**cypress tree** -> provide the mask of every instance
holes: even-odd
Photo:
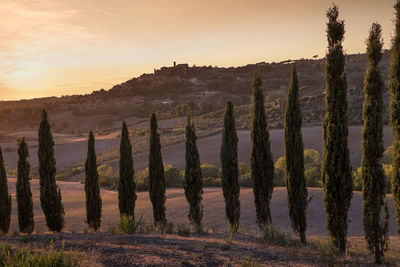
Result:
[[[339,12],[337,7],[334,4],[326,13],[328,20],[327,27],[328,51],[326,57],[326,107],[327,109],[323,125],[324,147],[321,174],[325,197],[324,198],[325,209],[327,214],[327,229],[330,237],[336,247],[343,251],[346,249],[346,239],[348,224],[348,211],[352,195],[352,183],[351,168],[348,148],[347,143],[348,130],[347,121],[347,84],[345,70],[345,58],[343,50],[342,43],[344,36],[344,21],[338,19]]]
[[[362,185],[364,205],[363,214],[363,224],[365,232],[365,237],[370,251],[375,257],[375,262],[381,264],[387,246],[388,236],[388,214],[385,214],[385,218],[381,221],[380,216],[382,207],[387,204],[385,192],[385,176],[381,162],[384,150],[383,137],[383,121],[382,117],[383,107],[383,94],[384,82],[378,65],[382,57],[381,25],[374,23],[372,25],[367,43],[367,50],[368,66],[364,81],[364,95],[363,115],[364,125],[362,135],[362,160],[361,171],[363,181]]]
[[[231,101],[228,101],[226,105],[224,117],[224,124],[220,156],[222,172],[222,181],[223,193],[225,201],[225,207],[227,219],[230,226],[235,233],[239,228],[240,210],[240,202],[239,197],[240,193],[238,163],[238,139],[236,131],[236,125],[233,105]]]
[[[392,165],[393,171],[392,182],[391,184],[393,197],[395,205],[397,230],[400,235],[400,101],[399,103],[400,97],[400,0],[397,0],[394,6],[396,18],[395,21],[395,32],[392,41],[392,49],[389,78],[389,88],[391,93],[390,114],[390,119],[393,135],[393,144]]]
[[[152,112],[150,120],[150,139],[149,162],[149,191],[150,199],[152,203],[153,209],[154,225],[165,225],[167,221],[166,218],[166,210],[165,205],[166,199],[165,195],[166,191],[166,185],[163,161],[161,150],[160,135],[159,137],[156,115]]]
[[[97,231],[101,224],[102,201],[100,195],[100,190],[98,178],[97,164],[96,160],[95,145],[95,140],[94,135],[92,131],[90,131],[88,142],[88,146],[87,157],[85,164],[85,182],[86,206],[86,221],[91,229]]]
[[[135,202],[137,198],[136,193],[136,186],[134,178],[134,172],[132,151],[132,147],[127,126],[125,122],[123,122],[121,133],[120,153],[119,168],[119,184],[118,188],[119,208],[121,217],[123,214],[134,217]]]
[[[306,243],[306,226],[307,191],[304,173],[304,152],[301,128],[302,124],[302,118],[299,99],[299,91],[296,67],[294,64],[292,71],[290,84],[287,95],[285,111],[284,130],[285,138],[285,162],[286,166],[285,171],[285,177],[287,192],[288,205],[292,228],[300,235],[301,242]]]
[[[1,147],[0,148],[0,233],[8,233],[10,224],[11,216],[11,205],[12,207],[11,196],[8,190],[8,186],[5,167]]]
[[[268,224],[272,224],[270,209],[270,202],[272,195],[273,187],[274,167],[272,155],[270,149],[269,133],[267,127],[267,123],[264,105],[264,97],[262,85],[262,81],[260,77],[260,73],[257,71],[254,77],[252,87],[253,92],[252,115],[251,138],[252,147],[251,148],[251,175],[253,183],[253,188],[256,211],[256,221],[259,227],[263,228]]]
[[[191,120],[190,115],[187,115],[186,136],[186,141],[185,145],[186,151],[185,158],[186,162],[184,180],[184,184],[185,196],[189,204],[189,213],[188,217],[190,221],[193,225],[197,227],[201,227],[201,223],[203,215],[202,197],[203,189],[203,183],[200,165],[199,153],[196,145],[197,139],[194,124]]]
[[[30,165],[27,158],[29,157],[28,146],[24,138],[18,142],[18,172],[16,188],[16,192],[18,211],[18,220],[19,228],[20,232],[31,234],[34,228],[34,218],[32,196],[30,185]]]
[[[41,116],[41,120],[39,130],[38,154],[40,183],[40,201],[42,210],[43,210],[48,228],[52,231],[60,232],[64,227],[64,210],[60,190],[55,181],[56,169],[56,160],[54,154],[54,141],[51,132],[51,128],[48,119],[47,112],[43,109]]]

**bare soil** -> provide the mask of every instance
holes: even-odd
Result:
[[[315,245],[318,239],[326,243],[325,216],[322,190],[317,188],[309,188],[309,195],[313,197],[309,205],[307,217],[308,221],[307,235],[311,245],[305,247],[275,246],[265,243],[260,237],[260,233],[255,224],[255,214],[252,189],[241,189],[241,232],[233,236],[233,243],[229,246],[226,241],[228,235],[225,218],[224,202],[221,188],[205,188],[204,193],[204,224],[208,231],[208,235],[196,235],[192,233],[189,237],[154,233],[127,235],[113,233],[119,220],[117,191],[101,190],[103,204],[102,227],[98,233],[89,232],[85,221],[85,198],[82,184],[74,182],[57,182],[61,189],[65,211],[65,229],[63,233],[57,234],[48,232],[40,206],[38,180],[32,180],[31,184],[34,201],[35,231],[32,236],[20,236],[17,232],[17,208],[15,198],[15,179],[9,178],[9,185],[13,200],[13,211],[11,231],[7,236],[0,237],[0,247],[6,240],[14,249],[26,246],[41,248],[46,252],[49,241],[53,240],[56,249],[60,249],[63,243],[67,251],[72,250],[80,260],[83,266],[320,266],[325,264]],[[362,224],[362,201],[360,193],[355,192],[349,214],[349,234],[353,257],[366,254],[364,235]],[[191,229],[187,218],[188,208],[182,189],[167,189],[167,219],[177,225],[184,225]],[[274,189],[271,206],[273,222],[276,228],[291,234],[286,197],[286,188],[279,187]],[[152,220],[152,206],[147,192],[139,192],[135,210],[137,218],[142,217],[143,221],[150,224]],[[391,262],[397,261],[400,250],[400,244],[395,227],[394,210],[392,198],[388,195],[390,208]],[[292,235],[293,241],[298,239]],[[345,257],[341,262],[346,262]]]

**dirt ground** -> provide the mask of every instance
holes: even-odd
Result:
[[[241,189],[241,229],[239,234],[234,234],[231,246],[227,242],[228,234],[226,225],[223,195],[220,188],[205,188],[204,193],[204,225],[209,233],[205,235],[192,235],[188,237],[174,235],[151,233],[144,233],[131,235],[117,234],[115,230],[119,220],[117,191],[101,190],[103,203],[102,226],[98,233],[89,232],[85,221],[85,199],[83,185],[75,182],[57,182],[61,189],[65,211],[65,230],[58,234],[48,232],[39,203],[39,189],[38,180],[32,180],[31,184],[34,201],[35,231],[32,236],[20,236],[17,231],[17,207],[15,199],[15,179],[10,178],[9,185],[13,200],[12,220],[10,233],[6,236],[0,237],[0,246],[6,241],[14,248],[30,246],[48,252],[48,245],[51,239],[56,249],[60,249],[63,243],[66,251],[73,251],[82,266],[325,266],[326,264],[317,245],[320,239],[327,244],[322,190],[309,188],[309,195],[313,197],[308,208],[307,218],[308,222],[307,237],[310,244],[304,247],[279,246],[268,244],[260,238],[261,234],[255,224],[255,212],[252,189]],[[349,230],[352,258],[358,259],[360,253],[366,255],[364,235],[362,224],[362,201],[360,193],[354,193],[352,204],[349,214]],[[167,216],[169,222],[190,228],[187,217],[188,209],[186,200],[182,189],[167,189]],[[277,229],[292,233],[288,213],[285,188],[274,188],[271,206],[273,223]],[[400,240],[396,233],[393,201],[389,194],[390,217],[390,259],[392,263],[397,261],[400,250]],[[136,218],[142,217],[143,221],[150,224],[152,220],[152,206],[147,192],[139,192],[135,210]],[[297,238],[292,234],[292,240]],[[363,259],[362,263],[369,262]]]

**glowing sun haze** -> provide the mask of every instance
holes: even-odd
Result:
[[[102,88],[108,89],[114,85],[159,67],[172,65],[172,62],[229,67],[264,61],[268,62],[302,58],[310,58],[314,55],[324,56],[327,43],[325,31],[326,19],[325,12],[333,2],[329,0],[238,0],[160,0],[156,1],[148,0],[56,0],[0,0],[0,99],[4,100],[89,93]],[[348,53],[365,52],[365,40],[372,22],[378,21],[383,27],[385,48],[389,48],[393,24],[393,0],[337,0],[341,19],[345,20],[346,33],[344,46]]]

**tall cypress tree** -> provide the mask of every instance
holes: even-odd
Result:
[[[60,232],[64,227],[64,210],[60,190],[55,181],[56,169],[56,160],[54,154],[54,143],[48,118],[47,113],[44,109],[41,115],[41,120],[39,130],[38,158],[39,162],[40,190],[40,198],[41,206],[45,216],[47,226],[52,231]]]
[[[161,150],[160,135],[159,137],[156,115],[152,112],[150,120],[150,139],[149,162],[149,191],[150,199],[152,203],[153,209],[154,225],[165,225],[167,221],[166,218],[166,210],[165,205],[166,199],[165,195],[166,191],[166,185],[163,161]]]
[[[187,115],[186,136],[186,141],[185,145],[186,151],[185,157],[186,163],[185,167],[184,184],[185,196],[189,204],[189,213],[188,217],[192,224],[200,228],[203,215],[202,197],[203,191],[203,183],[200,165],[199,153],[196,145],[197,139],[194,124],[191,120],[190,115]]]
[[[18,220],[19,228],[20,232],[31,234],[34,228],[34,218],[32,196],[30,185],[30,165],[27,158],[29,157],[28,146],[24,138],[19,141],[18,146],[18,172],[16,188],[16,192],[18,211]]]
[[[123,214],[134,217],[135,202],[137,198],[136,193],[136,186],[134,178],[134,172],[132,151],[132,147],[127,126],[125,122],[123,122],[121,133],[120,153],[119,166],[119,184],[118,188],[119,208],[121,217]]]
[[[86,221],[91,229],[97,230],[100,227],[101,223],[102,201],[100,195],[100,188],[98,178],[97,164],[96,160],[95,145],[95,140],[94,135],[92,131],[90,131],[88,142],[88,146],[87,157],[85,164],[85,186],[84,186],[86,197]]]
[[[372,25],[367,43],[367,50],[368,66],[364,81],[364,95],[363,115],[364,125],[362,135],[362,163],[361,167],[363,183],[362,184],[364,205],[363,214],[363,224],[365,232],[365,237],[370,251],[375,257],[375,262],[381,264],[387,246],[388,236],[388,218],[389,214],[385,214],[385,218],[381,221],[380,216],[382,207],[387,204],[385,192],[385,176],[381,162],[384,150],[383,137],[383,121],[382,117],[383,107],[383,94],[384,82],[378,65],[382,57],[382,47],[381,34],[382,30],[379,24],[374,23]]]
[[[302,124],[302,118],[299,99],[299,91],[296,67],[296,65],[294,65],[292,70],[290,83],[287,95],[285,113],[284,127],[285,141],[285,162],[286,166],[285,171],[285,178],[287,190],[287,197],[292,228],[300,235],[301,242],[306,243],[306,226],[307,191],[304,173],[304,152],[301,128]]]
[[[11,216],[11,205],[12,207],[11,196],[8,190],[8,186],[5,167],[1,147],[0,148],[0,233],[8,233],[10,224]]]
[[[326,113],[323,125],[324,147],[321,174],[321,179],[323,184],[325,197],[324,198],[325,209],[327,214],[327,229],[330,237],[333,241],[334,245],[342,251],[346,250],[346,239],[348,224],[348,212],[352,195],[352,182],[351,169],[348,146],[347,145],[348,128],[347,121],[347,84],[345,70],[345,56],[343,50],[342,43],[344,36],[344,21],[338,19],[339,12],[337,7],[334,4],[326,13],[328,20],[327,27],[328,51],[326,57]]]
[[[390,114],[390,119],[393,135],[393,145],[392,164],[393,168],[392,185],[392,192],[395,205],[396,213],[397,230],[400,235],[400,100],[400,30],[400,0],[397,0],[394,6],[396,18],[395,21],[395,32],[392,41],[392,49],[390,69],[389,80],[389,88],[391,93]]]
[[[259,227],[262,228],[266,225],[272,223],[270,209],[270,202],[272,195],[273,187],[274,167],[272,155],[270,149],[269,133],[267,127],[267,123],[264,105],[264,96],[260,74],[257,70],[255,74],[252,86],[253,93],[252,114],[251,139],[252,146],[251,149],[251,175],[253,183],[253,188],[256,211],[256,221]]]
[[[233,105],[231,101],[228,101],[226,105],[224,117],[224,124],[220,156],[222,172],[222,181],[223,193],[225,201],[225,207],[227,219],[230,226],[235,233],[239,228],[240,210],[240,202],[239,197],[240,193],[238,163],[238,139],[236,131],[236,125]]]

